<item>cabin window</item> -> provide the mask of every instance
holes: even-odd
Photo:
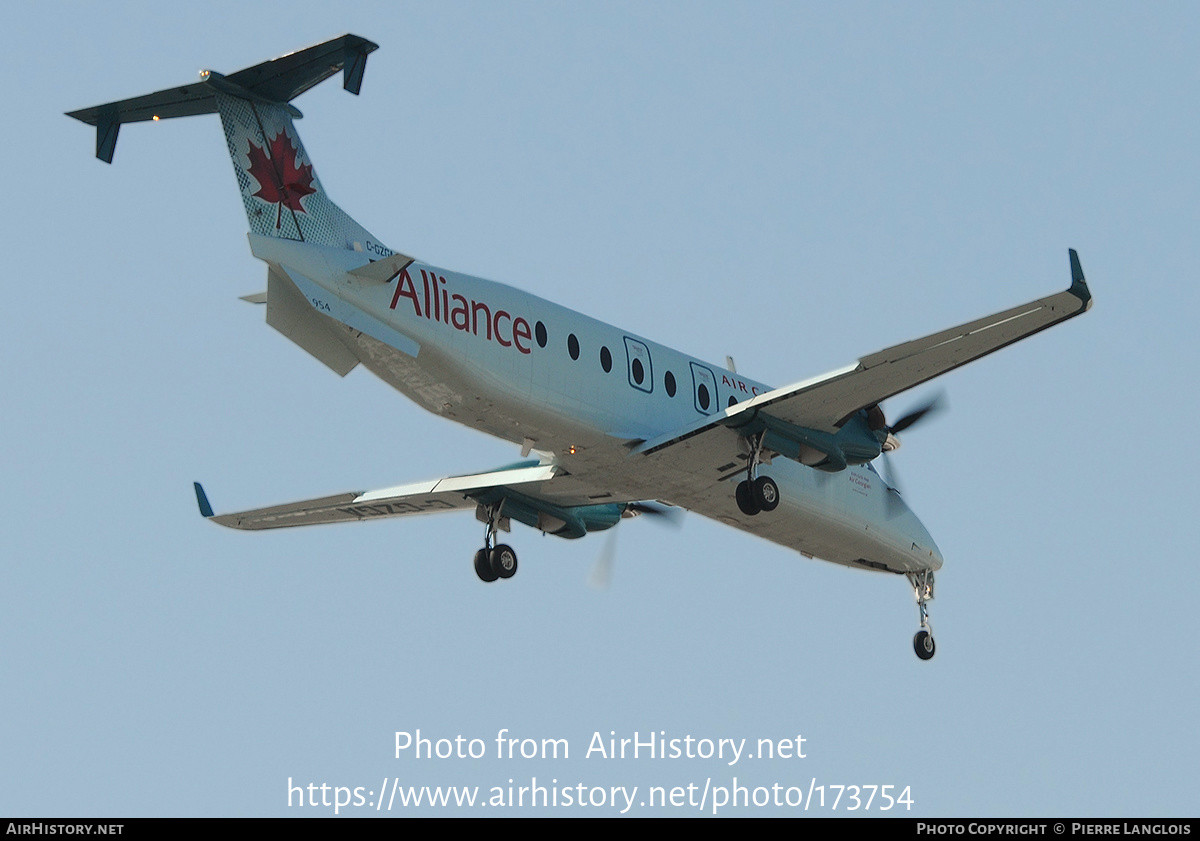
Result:
[[[574,360],[578,360],[580,352],[580,346],[577,338],[573,333],[568,335],[567,346],[570,357]]]
[[[715,376],[709,368],[690,362],[693,382],[694,405],[697,411],[703,414],[710,414],[716,409],[717,389]]]
[[[600,349],[600,360],[603,370],[607,373],[611,372],[612,366],[612,357],[608,348],[605,346]]]
[[[626,346],[628,365],[628,377],[630,385],[642,391],[649,393],[653,390],[652,365],[649,349],[644,343],[626,336],[624,340]]]
[[[664,378],[664,383],[666,391],[669,397],[674,397],[676,393],[676,381],[672,372],[667,371]]]
[[[539,320],[536,322],[535,329],[535,338],[540,348],[545,348],[547,343],[547,331],[543,322]]]

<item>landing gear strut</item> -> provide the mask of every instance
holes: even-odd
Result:
[[[474,558],[474,568],[477,575],[484,582],[493,582],[499,579],[507,579],[515,575],[518,566],[517,555],[511,547],[505,544],[495,544],[495,536],[500,526],[503,501],[497,505],[488,506],[487,513],[484,547],[476,552]]]
[[[932,570],[923,570],[919,572],[907,572],[906,576],[913,587],[921,617],[920,629],[913,638],[914,651],[921,660],[930,660],[935,654],[935,644],[928,618],[927,602],[933,598],[934,592],[934,575]]]
[[[750,439],[750,451],[747,469],[747,479],[739,483],[735,490],[735,499],[740,510],[749,517],[764,511],[773,511],[778,506],[780,498],[779,489],[774,480],[767,476],[757,476],[758,466],[761,460],[764,433]]]

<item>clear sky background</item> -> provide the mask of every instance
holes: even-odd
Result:
[[[604,4],[207,2],[164,11],[160,3],[10,5],[0,35],[5,187],[0,431],[0,813],[55,816],[326,814],[287,806],[287,781],[378,789],[385,778],[416,785],[513,785],[660,786],[910,785],[914,816],[1195,816],[1197,799],[1197,680],[1196,435],[1199,10],[1192,4]],[[584,582],[607,537],[568,542],[513,525],[521,572],[510,582],[484,586],[470,568],[484,529],[468,514],[252,534],[221,529],[198,516],[190,482],[202,479],[219,512],[494,467],[516,459],[516,448],[425,413],[361,369],[342,380],[262,323],[264,310],[237,300],[264,288],[216,116],[123,127],[113,167],[93,159],[94,132],[62,112],[189,82],[202,67],[228,73],[349,31],[379,42],[357,99],[332,81],[298,99],[304,143],[332,197],[392,247],[446,267],[504,281],[645,336],[779,386],[839,366],[878,349],[1066,288],[1068,247],[1078,248],[1095,298],[1094,311],[889,402],[893,417],[944,386],[951,410],[908,434],[896,460],[908,499],[946,555],[931,613],[939,652],[926,664],[911,652],[919,615],[904,579],[834,567],[691,515],[677,532],[640,519],[619,525],[612,586],[596,592]],[[803,760],[606,760],[583,757],[595,731],[714,739],[805,738]],[[394,760],[394,731],[485,739],[488,759]],[[568,760],[495,760],[499,729],[518,737],[568,739]],[[589,805],[556,814],[614,814]]]

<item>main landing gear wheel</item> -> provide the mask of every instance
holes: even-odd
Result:
[[[764,433],[754,438],[744,439],[750,449],[747,467],[747,479],[739,483],[735,489],[735,499],[740,511],[747,516],[753,516],[763,511],[773,511],[778,507],[780,500],[779,486],[770,477],[758,475],[758,466],[762,458]]]
[[[508,545],[495,543],[495,536],[502,526],[507,530],[502,513],[504,504],[502,500],[499,504],[491,505],[486,509],[486,524],[484,546],[475,553],[473,563],[476,574],[484,582],[493,582],[499,579],[508,579],[515,575],[518,565],[516,552]]]
[[[753,483],[752,487],[754,500],[762,510],[769,512],[774,510],[779,506],[780,496],[777,484],[769,476],[759,476]]]
[[[931,634],[925,630],[919,630],[914,637],[913,642],[915,652],[920,659],[925,660],[929,660],[934,656],[935,650],[935,643]]]
[[[757,501],[752,487],[750,481],[742,481],[737,486],[735,490],[735,498],[739,509],[745,514],[749,516],[753,516],[758,514],[762,510],[761,506]]]
[[[739,483],[735,490],[735,498],[740,511],[749,516],[753,516],[763,511],[773,511],[778,507],[780,500],[780,495],[778,487],[774,480],[766,476],[760,476],[752,482],[747,480]]]
[[[480,549],[475,553],[474,560],[474,568],[477,575],[482,581],[490,583],[496,581],[499,577],[492,567],[489,556],[489,550],[485,549]]]
[[[516,553],[509,545],[499,544],[490,550],[490,565],[495,575],[500,578],[507,579],[515,575],[518,566]]]

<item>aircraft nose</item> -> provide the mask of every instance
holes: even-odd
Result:
[[[939,548],[926,528],[921,523],[920,528],[924,540],[917,545],[927,550],[934,569],[940,569],[943,563],[943,557]]]
[[[914,514],[910,523],[912,529],[913,539],[916,549],[922,556],[922,561],[928,562],[933,569],[941,569],[943,558],[941,551],[925,526]]]

